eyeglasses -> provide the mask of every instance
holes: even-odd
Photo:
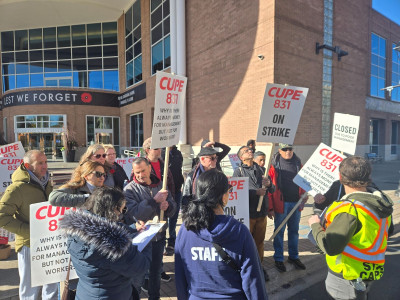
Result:
[[[102,156],[102,158],[106,158],[107,156],[107,154],[93,154],[93,155],[96,159],[100,159]]]
[[[105,154],[108,156],[116,156],[116,153],[111,153],[109,154]],[[96,158],[97,158],[97,157],[96,156]],[[99,156],[99,158],[100,158],[100,157]]]
[[[231,193],[233,190],[233,186],[229,184],[228,187],[228,191],[226,192]]]
[[[98,178],[104,177],[105,178],[106,177],[106,173],[104,173],[97,171],[93,171],[92,174],[96,174],[94,175]]]
[[[207,157],[212,161],[216,161],[218,158],[215,156],[205,156]]]
[[[243,154],[246,153],[251,152],[253,151],[249,148],[248,148],[244,150],[243,149]]]
[[[281,151],[285,152],[290,151],[294,150],[292,149],[294,148],[282,148]]]

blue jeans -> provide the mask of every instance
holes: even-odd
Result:
[[[152,260],[150,264],[149,275],[149,283],[148,290],[149,300],[153,300],[160,299],[160,293],[161,275],[161,271],[163,255],[165,244],[165,238],[157,241],[152,241]]]
[[[289,257],[292,259],[298,259],[298,242],[299,236],[298,232],[301,213],[297,208],[296,210],[289,219],[287,223],[283,226],[279,232],[275,237],[273,241],[274,250],[275,250],[274,256],[274,260],[282,262],[284,261],[283,250],[283,244],[284,232],[287,224],[288,230],[288,247]],[[275,231],[296,204],[296,202],[284,202],[284,214],[275,213],[274,223],[275,225]]]
[[[180,191],[176,193],[175,198],[175,199],[177,206],[175,214],[171,217],[169,218],[169,222],[168,226],[169,226],[168,230],[169,232],[168,245],[173,246],[175,245],[176,235],[176,226],[180,208],[181,203],[182,193],[181,191]]]

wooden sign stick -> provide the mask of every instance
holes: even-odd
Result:
[[[272,159],[274,151],[274,144],[272,144],[271,149],[270,156],[269,154],[268,164],[266,165],[264,177],[267,177],[268,179],[268,173]],[[257,212],[259,212],[261,209],[262,204],[264,196],[260,196],[257,208]],[[265,186],[262,187],[265,188]],[[272,185],[272,182],[271,183]]]
[[[168,171],[169,159],[170,147],[166,147],[165,152],[165,159],[164,164],[163,179],[162,190],[167,190]],[[162,210],[160,210],[160,217],[159,221],[163,221],[164,219],[164,211]]]

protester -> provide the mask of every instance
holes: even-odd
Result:
[[[256,151],[254,154],[254,162],[255,162],[261,167],[265,169],[264,167],[266,162],[266,157],[265,153],[260,151]]]
[[[156,216],[160,216],[161,209],[166,217],[171,217],[175,214],[176,204],[172,197],[171,193],[167,190],[162,190],[162,182],[152,172],[152,168],[149,161],[143,157],[138,157],[133,162],[133,180],[124,188],[124,192],[127,202],[128,211],[125,215],[125,220],[127,224],[132,224],[136,219],[145,222],[151,220]],[[148,289],[149,299],[159,299],[160,295],[161,267],[165,242],[165,226],[156,236],[152,243],[152,258],[150,266],[150,270],[148,284]]]
[[[293,145],[280,143],[278,152],[273,157],[269,174],[276,189],[270,196],[270,200],[269,215],[274,217],[275,231],[299,200],[302,195],[305,191],[298,187],[293,181],[293,179],[302,167],[301,161],[296,155],[293,150]],[[298,253],[299,226],[301,214],[304,204],[308,198],[305,198],[299,208],[291,216],[287,221],[288,233],[288,251],[289,255],[288,262],[294,265],[296,269],[306,269],[306,266],[300,261]],[[283,248],[283,240],[286,223],[275,237],[273,241],[275,266],[281,272],[286,272],[286,267],[284,263]]]
[[[315,214],[309,220],[313,235],[319,248],[325,253],[328,267],[328,274],[325,282],[327,291],[333,299],[367,299],[367,295],[372,283],[383,276],[385,256],[387,244],[388,229],[393,209],[393,203],[389,198],[383,197],[379,190],[369,194],[367,187],[370,182],[371,166],[369,162],[361,157],[355,156],[344,159],[339,167],[340,181],[343,185],[345,190],[345,196],[331,204],[322,220]]]
[[[228,185],[228,179],[222,172],[213,169],[203,173],[198,178],[196,198],[183,208],[183,223],[177,237],[175,251],[175,270],[177,295],[178,299],[268,299],[260,262],[253,239],[247,227],[230,216],[225,216],[223,208],[226,206],[232,186]],[[220,259],[224,252],[228,257],[224,261]],[[227,263],[230,258],[234,263]]]
[[[115,162],[117,155],[116,156],[116,151],[113,145],[109,144],[105,144],[107,145],[103,145],[107,156],[106,159],[107,164],[112,167],[108,173],[112,174],[114,180],[115,186],[123,190],[125,181],[129,181],[129,179],[124,170],[117,162]]]
[[[12,175],[12,184],[8,186],[3,196],[0,201],[0,226],[9,231],[16,234],[15,249],[18,254],[18,268],[20,280],[19,291],[19,296],[21,300],[30,299],[40,299],[40,290],[42,290],[41,299],[45,300],[50,299],[58,299],[58,284],[49,284],[35,287],[31,287],[31,268],[30,245],[30,205],[33,204],[47,201],[52,188],[49,177],[46,154],[38,150],[30,150],[24,154],[23,162]]]
[[[65,231],[68,238],[68,251],[71,256],[72,263],[76,270],[79,280],[76,293],[76,299],[118,299],[122,300],[131,299],[139,299],[138,291],[134,288],[134,283],[143,277],[150,264],[151,254],[151,247],[146,247],[141,253],[132,244],[132,238],[133,230],[118,221],[125,210],[126,201],[121,190],[115,188],[103,187],[93,191],[86,204],[88,211],[80,210],[67,212],[60,224],[61,229]]]
[[[80,165],[87,161],[95,161],[100,163],[105,166],[103,167],[105,168],[106,178],[104,182],[104,185],[110,187],[114,187],[115,183],[114,178],[112,173],[110,173],[111,167],[106,160],[107,155],[103,146],[104,145],[98,144],[93,144],[88,147],[86,151],[81,157],[79,164]]]
[[[249,177],[249,202],[250,224],[250,231],[256,245],[261,264],[264,257],[264,241],[266,232],[268,209],[268,200],[267,191],[272,194],[276,188],[271,183],[271,178],[264,178],[265,170],[253,161],[253,153],[250,148],[246,146],[241,146],[237,154],[242,164],[233,172],[233,177]],[[260,211],[257,211],[260,196],[263,197]],[[265,280],[268,281],[269,277],[265,269],[263,269]]]
[[[143,142],[143,146],[142,146],[146,154],[146,158],[148,159],[151,165],[151,170],[154,175],[161,181],[163,181],[164,171],[164,160],[161,159],[161,148],[151,149],[151,137],[150,137]],[[167,183],[167,187],[168,189],[171,193],[174,198],[175,196],[175,188],[173,178],[173,176],[170,170],[168,170]],[[133,176],[133,170],[131,176],[132,178]]]
[[[85,204],[86,201],[95,188],[102,187],[106,176],[104,166],[98,162],[87,161],[75,169],[69,182],[61,186],[59,189],[52,191],[49,197],[50,204],[54,206],[73,207],[80,207]]]
[[[188,174],[183,188],[182,197],[182,207],[188,204],[195,195],[197,178],[198,178],[200,174],[211,169],[216,168],[217,159],[218,159],[217,155],[218,151],[211,147],[203,147],[198,154],[199,162]]]
[[[231,148],[228,146],[224,144],[206,139],[204,139],[201,144],[201,149],[207,147],[213,148],[217,147],[222,149],[221,153],[217,151],[216,155],[217,157],[216,168],[221,171],[222,169],[220,164],[224,157],[230,152]],[[198,156],[192,160],[192,168],[199,164],[199,156]]]
[[[182,173],[183,156],[175,145],[170,148],[169,161],[169,169],[172,173],[175,189],[175,194],[176,210],[174,215],[169,219],[168,223],[169,227],[168,228],[169,236],[167,246],[164,255],[170,256],[174,254],[174,250],[176,237],[176,225],[179,213],[182,195],[181,191],[184,180]]]
[[[253,153],[253,155],[256,151],[256,141],[253,139],[249,139],[251,140],[248,140],[246,145]]]
[[[142,146],[146,154],[146,158],[150,161],[152,174],[156,176],[163,183],[164,173],[164,165],[165,165],[164,161],[161,157],[162,149],[158,148],[154,149],[151,149],[151,144],[152,140],[150,136],[149,138],[144,141]],[[168,167],[167,178],[167,188],[171,194],[173,199],[175,199],[175,191],[176,191],[174,182],[173,175]],[[171,278],[164,270],[162,264],[161,275],[161,280],[165,282],[170,282]],[[146,279],[141,289],[148,293],[148,288],[149,274],[146,274]],[[133,169],[132,174],[133,176]]]

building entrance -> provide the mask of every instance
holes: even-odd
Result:
[[[18,133],[18,141],[20,141],[25,151],[34,150],[39,150],[44,152],[48,158],[52,158],[54,156],[60,158],[62,157],[61,148],[63,147],[62,142],[61,133]]]

